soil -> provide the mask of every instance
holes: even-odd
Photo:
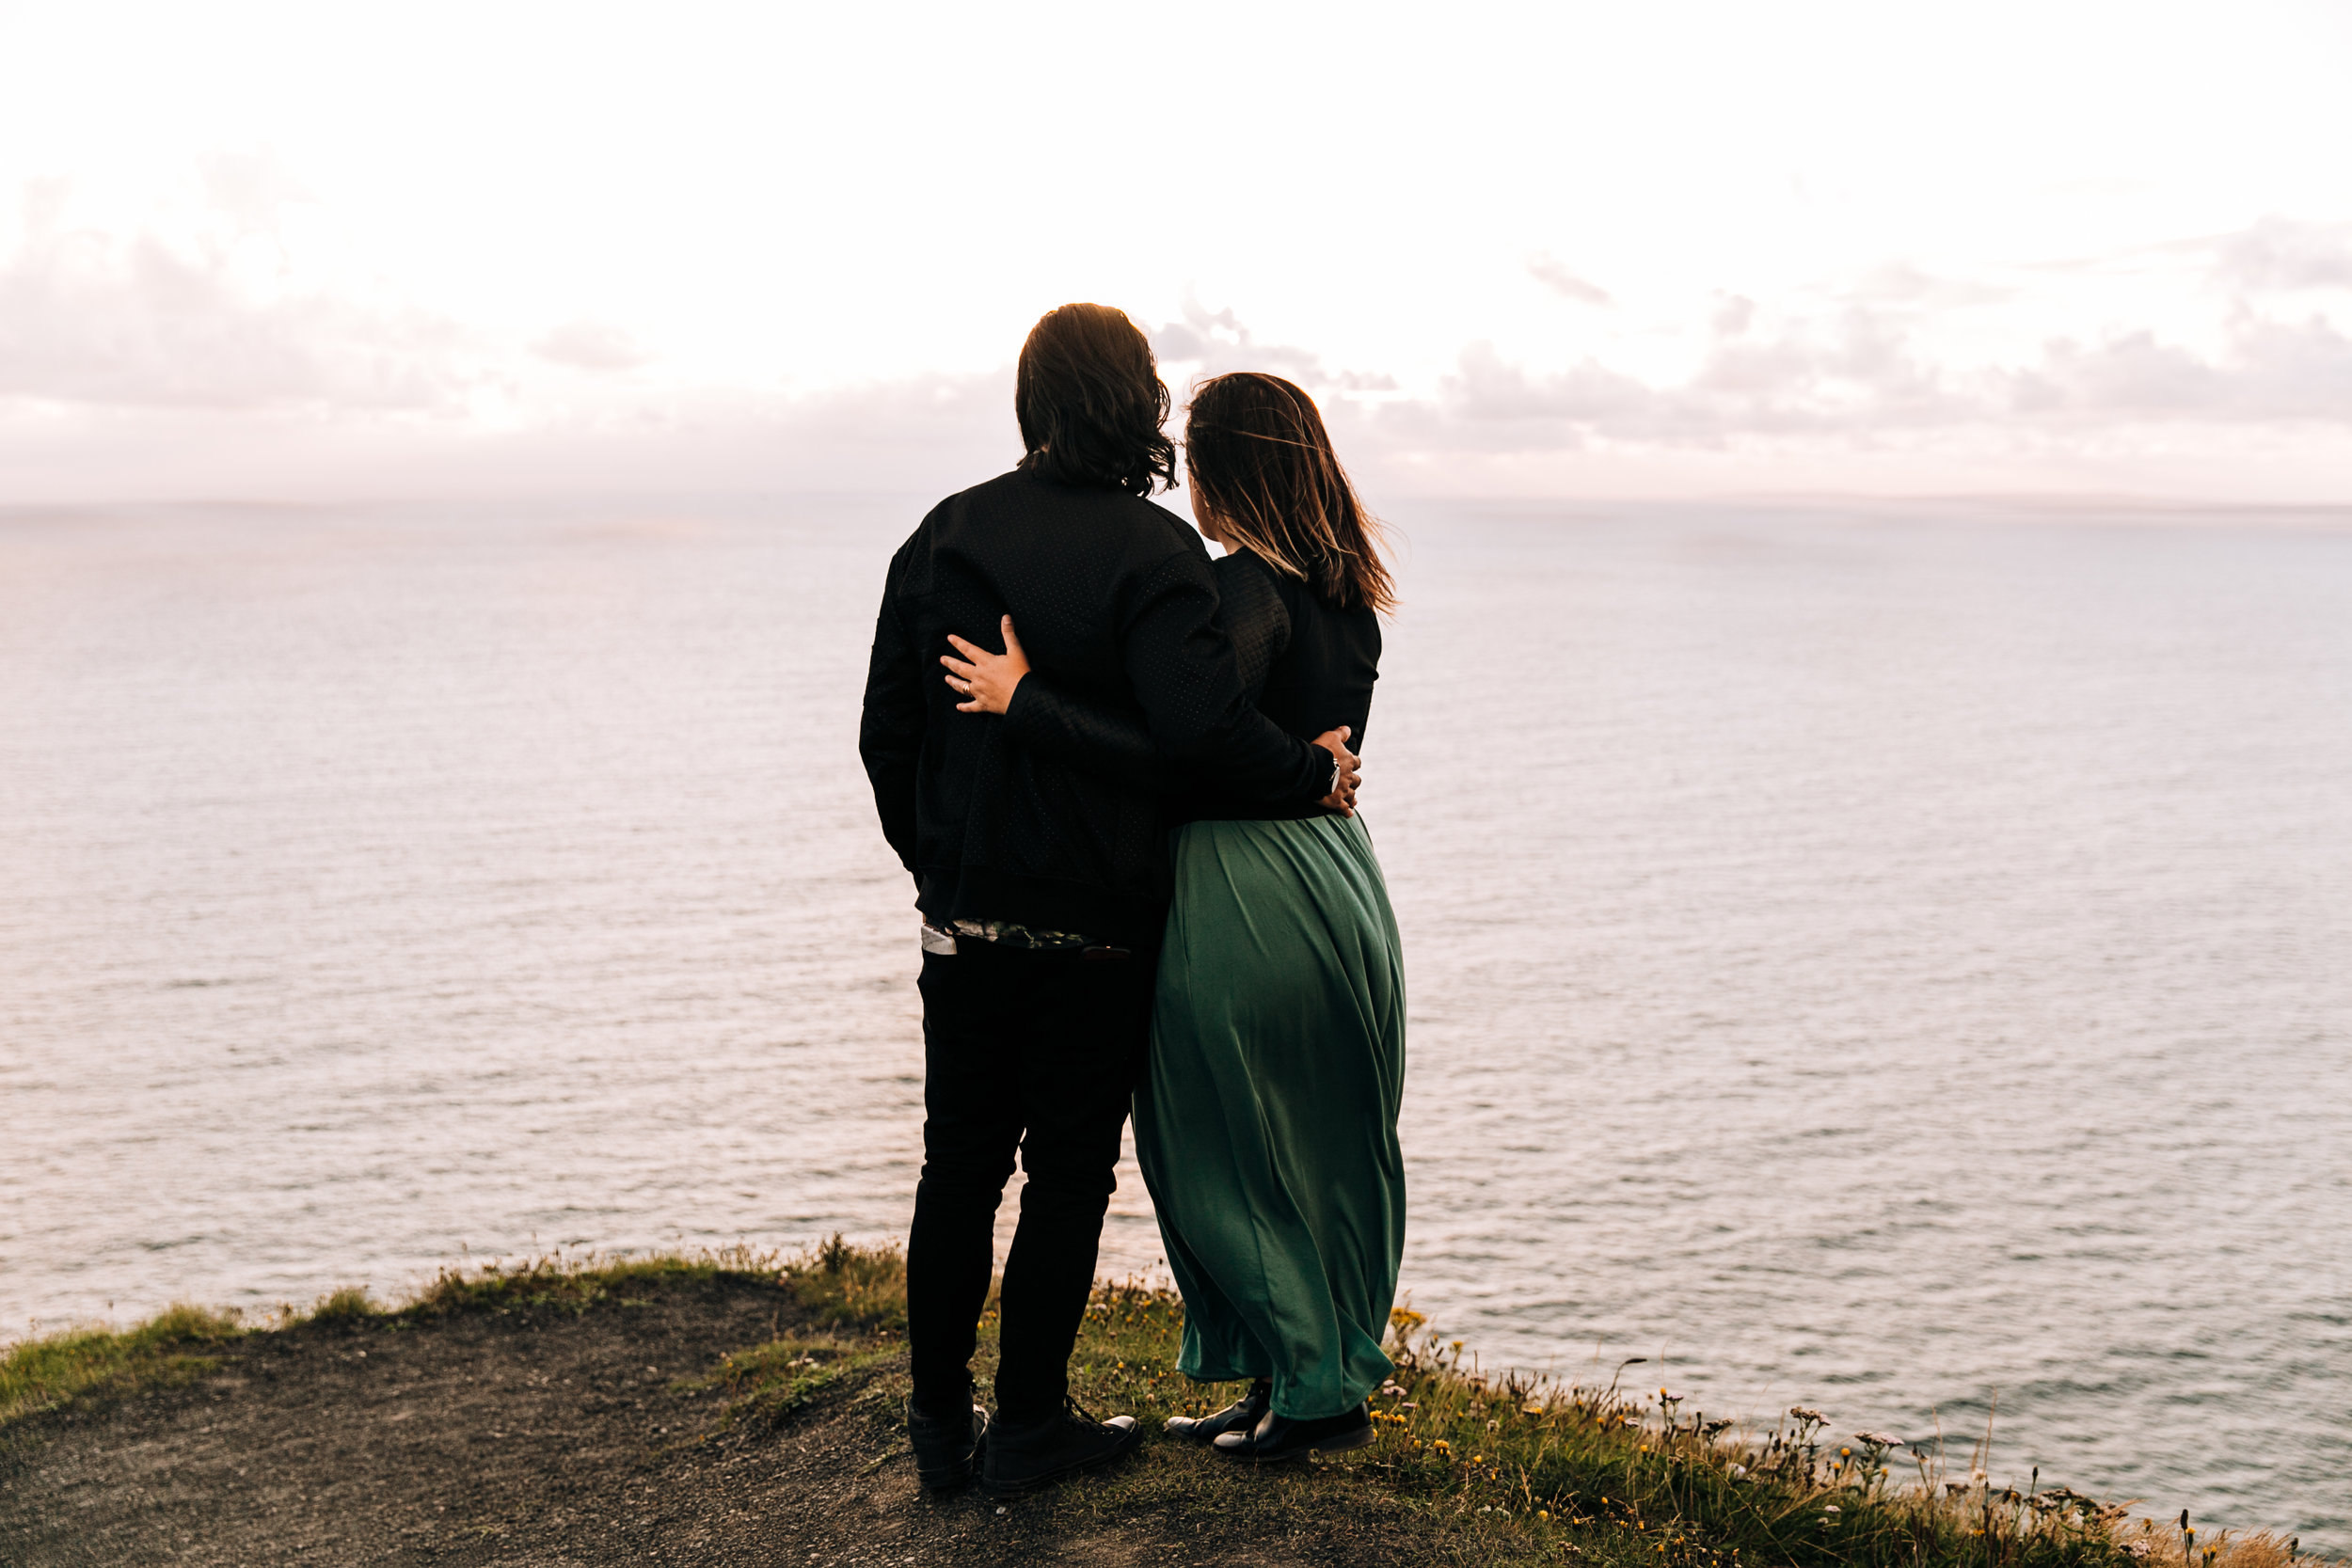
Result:
[[[896,1410],[904,1373],[889,1363],[834,1387],[785,1421],[726,1418],[724,1390],[691,1391],[720,1355],[795,1330],[803,1309],[781,1288],[727,1276],[653,1283],[590,1308],[472,1308],[432,1319],[318,1322],[228,1342],[215,1369],[182,1386],[76,1403],[15,1424],[0,1434],[0,1563],[24,1568],[56,1565],[482,1564],[913,1565],[1015,1563],[1287,1565],[1397,1560],[1368,1540],[1249,1540],[1228,1521],[1112,1519],[1049,1496],[999,1507],[974,1493],[930,1497],[917,1488]]]

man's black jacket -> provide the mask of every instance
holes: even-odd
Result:
[[[1000,716],[961,713],[939,663],[949,632],[1000,650],[999,617],[1009,612],[1031,664],[1062,689],[1140,718],[1170,763],[1216,778],[1226,790],[1288,806],[1322,798],[1333,774],[1329,752],[1280,731],[1248,702],[1228,638],[1216,623],[1217,592],[1207,550],[1195,531],[1163,507],[1112,489],[1066,485],[1019,469],[948,499],[934,508],[891,560],[871,655],[859,743],[886,836],[918,883],[917,907],[934,922],[985,918],[1155,946],[1169,888],[1162,798],[1013,744]]]

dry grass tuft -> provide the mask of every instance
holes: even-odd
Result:
[[[122,1332],[100,1327],[74,1329],[14,1344],[0,1358],[0,1426],[62,1404],[80,1395],[185,1382],[216,1364],[200,1351],[246,1332],[239,1315],[178,1304],[146,1323]]]
[[[539,1307],[580,1312],[621,1292],[632,1283],[735,1275],[774,1282],[787,1265],[782,1255],[739,1243],[721,1248],[640,1257],[586,1250],[445,1266],[407,1303],[388,1310],[388,1315],[416,1318],[466,1309]]]
[[[342,1287],[323,1297],[308,1316],[312,1321],[329,1322],[364,1320],[380,1314],[380,1309],[373,1301],[367,1289],[362,1287]]]
[[[894,1247],[857,1247],[837,1235],[811,1251],[782,1262],[778,1278],[791,1287],[799,1300],[824,1323],[875,1334],[899,1335],[905,1328],[905,1267],[903,1256]]]

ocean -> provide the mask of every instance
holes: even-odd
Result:
[[[1991,1443],[1991,1469],[2352,1552],[2352,518],[2106,506],[1824,502],[1670,505],[1397,503],[1402,587],[1365,758],[1364,816],[1385,863],[1407,953],[1408,1299],[1486,1364],[1603,1378],[1624,1358],[1710,1414],[1760,1418],[1804,1402],[1853,1427]],[[919,1151],[917,950],[908,881],[881,840],[853,748],[860,685],[883,562],[924,510],[922,498],[792,498],[320,509],[241,507],[0,513],[0,1338],[191,1301],[262,1307],[357,1282],[393,1297],[461,1257],[902,1235]],[[1158,1236],[1131,1163],[1104,1237],[1106,1271],[1154,1275]]]

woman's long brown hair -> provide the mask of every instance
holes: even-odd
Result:
[[[1306,582],[1327,604],[1391,612],[1396,604],[1392,581],[1376,547],[1381,525],[1366,511],[1337,458],[1320,413],[1302,388],[1278,376],[1248,372],[1221,374],[1198,385],[1189,408],[1185,443],[1187,479],[1229,545],[1248,548],[1279,571]]]

